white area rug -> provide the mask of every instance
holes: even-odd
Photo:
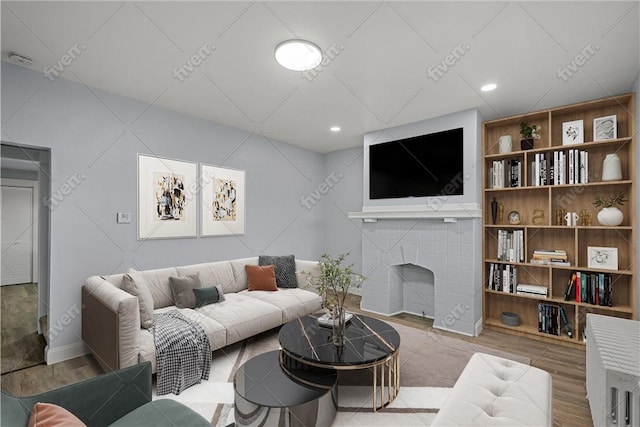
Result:
[[[477,351],[493,354],[528,364],[531,360],[419,329],[393,324],[401,335],[400,356],[400,392],[394,401],[384,410],[372,413],[372,388],[368,372],[362,370],[344,377],[341,371],[339,378],[338,400],[339,410],[331,426],[429,426],[470,357]],[[226,426],[234,421],[233,404],[234,400],[233,377],[238,367],[256,355],[279,348],[277,330],[273,330],[214,352],[209,380],[193,386],[178,395],[157,396],[154,384],[153,399],[168,398],[181,402],[200,414],[215,426]]]

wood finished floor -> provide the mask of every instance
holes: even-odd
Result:
[[[436,330],[441,334],[473,343],[506,351],[530,358],[532,366],[547,370],[553,377],[553,398],[554,426],[593,426],[586,397],[585,378],[585,349],[571,348],[542,342],[528,338],[510,335],[499,331],[486,330],[478,337],[465,337],[457,334]],[[2,376],[2,389],[18,395],[31,395],[95,376],[103,372],[92,356],[85,356],[49,366],[43,365],[8,374]],[[403,314],[391,317],[393,321],[406,325],[432,331],[432,320],[412,315]],[[360,312],[360,297],[354,295],[349,298],[347,303],[351,311]],[[389,317],[364,313],[370,316],[384,319]]]
[[[9,285],[0,287],[1,315],[0,313],[1,331],[0,349],[1,359],[0,372],[5,373],[44,363],[44,349],[45,345],[44,338],[37,333],[38,316],[38,287],[36,283],[29,284]]]

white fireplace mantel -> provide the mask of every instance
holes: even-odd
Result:
[[[482,210],[480,204],[476,203],[459,203],[457,204],[444,204],[435,206],[431,205],[415,205],[393,206],[364,206],[362,212],[349,212],[347,216],[351,219],[403,219],[426,218],[436,219],[461,218],[482,218]]]

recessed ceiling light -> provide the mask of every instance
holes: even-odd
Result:
[[[493,83],[488,83],[490,84],[486,84],[480,88],[481,90],[486,92],[491,91],[497,88],[497,84]]]
[[[330,131],[335,132],[339,132],[341,129],[341,127],[337,126],[332,126],[330,129]]]
[[[322,53],[319,47],[309,41],[301,40],[288,40],[281,43],[276,47],[275,54],[276,61],[282,66],[290,70],[297,71],[303,71],[310,70],[320,65],[322,58]]]
[[[8,55],[8,59],[12,62],[21,65],[28,66],[32,64],[32,59],[23,55],[13,52],[12,52]]]

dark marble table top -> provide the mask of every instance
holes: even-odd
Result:
[[[317,315],[305,316],[285,324],[279,332],[279,342],[285,352],[298,359],[329,367],[346,369],[351,366],[355,367],[363,365],[374,364],[389,357],[397,351],[400,345],[400,337],[397,331],[387,323],[371,317],[356,314],[348,323],[345,332],[345,344],[341,347],[336,347],[331,340],[332,328],[319,325],[317,321]]]

